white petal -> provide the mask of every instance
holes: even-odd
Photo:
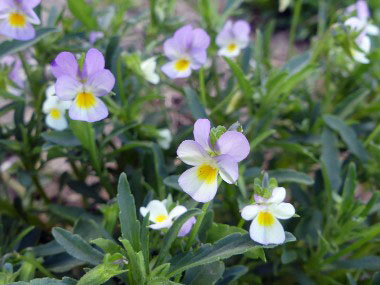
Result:
[[[208,202],[214,198],[216,194],[217,190],[217,176],[211,181],[206,182],[199,179],[198,174],[198,170],[199,166],[191,168],[186,171],[180,176],[178,181],[181,188],[195,200],[203,203]]]
[[[55,91],[55,85],[53,84],[54,85],[50,85],[46,90],[46,96],[49,97],[54,96],[56,92]]]
[[[244,220],[253,220],[257,215],[260,210],[260,206],[258,205],[249,205],[245,207],[244,207],[241,212],[241,215]]]
[[[210,160],[209,156],[207,154],[200,145],[196,142],[192,140],[184,140],[180,145],[177,150],[177,154],[180,159],[185,163],[194,166],[199,165],[205,162]]]
[[[156,223],[149,226],[151,228],[156,230],[166,228],[170,228],[172,224],[172,220],[170,219],[168,219],[160,223]]]
[[[240,53],[240,49],[241,48],[237,47],[232,51],[231,51],[226,47],[228,46],[225,46],[220,49],[219,48],[218,55],[228,57],[228,58],[232,58],[238,56]]]
[[[273,189],[272,195],[267,201],[267,203],[273,203],[278,204],[284,201],[284,200],[286,196],[286,192],[285,188],[281,187],[277,187]]]
[[[58,100],[59,100],[57,96],[53,96],[49,97],[46,97],[48,98],[44,101],[42,109],[43,113],[48,114],[52,108],[58,108]]]
[[[180,216],[187,211],[186,207],[182,206],[183,205],[179,205],[175,207],[170,211],[169,216],[172,219],[174,219]]]
[[[168,214],[167,210],[165,206],[161,201],[157,200],[151,200],[153,201],[149,202],[146,208],[150,213],[149,219],[153,222],[157,221],[156,220],[156,217],[160,215],[168,216]],[[140,213],[142,213],[141,210],[140,208]],[[148,213],[144,211],[146,210],[142,210],[146,213]]]
[[[268,210],[276,217],[280,219],[288,219],[292,217],[295,213],[295,209],[294,206],[289,203],[281,203],[279,204],[275,204],[270,206]]]
[[[366,33],[370,35],[378,35],[380,32],[378,27],[374,25],[370,24],[368,24],[366,28]]]
[[[250,236],[253,240],[257,242],[265,245],[272,244],[282,244],[285,240],[285,233],[283,228],[279,221],[275,218],[274,217],[274,221],[273,225],[269,226],[261,226],[258,222],[258,215],[253,221],[251,225],[249,230],[250,234]]]
[[[58,119],[54,119],[50,114],[46,116],[46,124],[51,128],[58,131],[61,131],[67,128],[68,127],[68,123],[63,113],[62,113],[60,117]]]

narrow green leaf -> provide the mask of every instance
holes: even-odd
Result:
[[[347,176],[344,184],[343,191],[343,200],[341,206],[342,211],[347,212],[348,212],[352,205],[354,201],[355,197],[356,177],[356,167],[354,163],[352,161],[349,166]]]
[[[200,100],[200,98],[198,94],[196,94],[194,90],[188,87],[187,86],[184,90],[186,95],[187,102],[188,104],[194,119],[207,118],[209,118],[208,117],[204,108]]]
[[[75,235],[61,228],[56,227],[52,229],[52,233],[56,241],[65,249],[67,253],[80,260],[87,262],[91,264],[96,265],[102,262],[103,258],[103,254],[99,252],[99,251],[95,249],[88,243],[78,235]]]
[[[58,29],[54,28],[41,28],[36,31],[36,35],[33,39],[26,41],[20,41],[16,40],[10,41],[6,41],[0,44],[0,58],[4,57],[4,56],[22,51],[32,46],[44,38],[53,33],[58,32]]]
[[[228,64],[237,80],[241,90],[244,95],[245,98],[250,102],[252,98],[253,94],[253,90],[248,79],[246,77],[243,71],[237,63],[230,59],[226,57],[224,57],[224,59]]]
[[[276,178],[279,183],[297,183],[307,185],[312,185],[314,184],[314,180],[309,176],[307,174],[290,169],[275,169],[277,170],[269,171],[269,176],[272,177]]]
[[[92,30],[96,30],[98,25],[96,19],[95,15],[94,15],[92,6],[85,2],[85,0],[67,0],[68,4],[68,6],[72,14],[85,25],[88,29]]]
[[[120,240],[124,247],[127,252],[127,254],[129,265],[129,269],[132,274],[132,277],[135,283],[132,284],[144,284],[146,278],[146,274],[143,256],[141,251],[137,253],[136,253],[131,244],[128,240],[124,239]]]
[[[369,160],[368,155],[363,145],[358,139],[356,134],[353,129],[345,124],[339,117],[332,115],[324,115],[323,118],[324,121],[327,125],[329,127],[338,133],[346,144],[351,152],[358,157],[361,161],[366,162]]]
[[[224,263],[221,261],[217,261],[219,262],[216,262],[192,268],[186,271],[185,276],[183,280],[183,283],[187,285],[211,285],[213,284],[221,278],[224,272],[225,268]]]
[[[119,214],[119,218],[121,226],[122,236],[129,241],[135,250],[135,251],[139,251],[141,247],[140,244],[140,224],[137,219],[135,201],[133,196],[131,192],[127,177],[125,173],[121,173],[119,180],[117,199],[119,206],[120,211]]]

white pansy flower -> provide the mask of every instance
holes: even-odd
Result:
[[[159,137],[157,141],[158,141],[158,143],[162,148],[166,150],[169,149],[170,145],[172,141],[172,135],[169,129],[159,129],[158,132]]]
[[[280,1],[279,6],[279,12],[283,12],[287,9],[291,2],[291,0],[280,0],[279,3]]]
[[[58,97],[55,94],[55,88],[52,84],[46,91],[47,96],[42,109],[46,116],[46,124],[52,129],[60,131],[65,129],[69,126],[65,115],[66,110],[70,108],[72,101],[60,101]]]
[[[144,217],[149,213],[149,220],[153,223],[149,227],[155,230],[164,229],[170,228],[173,224],[174,220],[183,214],[187,211],[186,207],[179,205],[175,206],[169,213],[166,206],[166,200],[161,201],[157,200],[153,200],[148,203],[147,207],[141,207],[140,210],[141,215]],[[193,216],[187,221],[183,225],[178,234],[179,237],[182,237],[186,235],[190,232],[192,227],[196,220]]]
[[[155,71],[157,63],[156,62],[156,58],[154,57],[152,57],[146,60],[141,63],[140,67],[143,73],[145,79],[149,82],[153,84],[158,84],[160,80],[159,76]]]
[[[255,195],[256,204],[246,206],[242,210],[241,214],[243,219],[248,220],[253,220],[249,229],[250,237],[255,241],[264,245],[273,244],[282,244],[285,240],[285,233],[281,224],[277,219],[290,219],[295,213],[295,208],[289,203],[284,203],[286,192],[285,188],[281,187],[277,187],[273,189],[272,196],[268,199]]]

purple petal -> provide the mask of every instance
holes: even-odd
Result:
[[[33,10],[33,9],[27,6],[23,6],[22,10],[25,14],[27,16],[28,20],[31,24],[38,25],[42,24],[41,23],[40,20],[37,15]]]
[[[214,158],[217,163],[219,168],[220,174],[223,180],[229,184],[233,184],[237,181],[239,174],[237,161],[233,159],[230,155],[221,155]]]
[[[61,52],[55,59],[51,64],[52,70],[53,75],[57,78],[64,75],[70,76],[74,78],[78,75],[79,67],[77,61],[75,57],[72,53],[68,52]]]
[[[194,138],[197,143],[202,146],[202,148],[206,151],[211,151],[210,136],[211,122],[207,119],[198,119],[195,123],[193,132]]]
[[[6,19],[5,21],[4,19],[0,25],[0,34],[9,37],[13,39],[20,40],[24,41],[32,39],[35,37],[35,31],[33,27],[30,23],[26,23],[25,27],[21,28],[12,27],[9,23],[10,22]]]
[[[176,31],[173,37],[176,43],[178,51],[180,51],[180,53],[183,53],[187,51],[191,46],[193,39],[193,29],[191,25],[186,25]]]
[[[83,108],[79,108],[75,102],[72,104],[69,110],[69,115],[71,119],[76,120],[82,121],[93,122],[99,121],[107,117],[108,115],[108,110],[104,103],[103,103],[101,99],[95,97],[96,101],[96,103],[94,107],[87,109]]]
[[[86,84],[86,88],[88,86],[92,92],[95,96],[102,96],[106,95],[111,91],[114,86],[115,82],[115,78],[112,73],[108,70],[103,69],[91,75],[88,80]]]
[[[210,38],[208,34],[202,29],[197,28],[199,29],[194,29],[192,33],[193,33],[193,37],[192,35],[193,40],[192,45],[192,49],[201,49],[206,50],[209,46],[210,42]]]
[[[195,51],[191,51],[190,56],[191,54],[191,68],[195,70],[197,70],[205,64],[207,60],[207,54],[206,50],[197,50]]]
[[[20,60],[16,60],[15,63],[15,64],[12,70],[9,74],[9,79],[13,81],[18,87],[23,88],[24,88],[25,75],[23,70],[22,68],[22,64]]]
[[[183,237],[189,234],[193,226],[196,222],[196,221],[195,217],[192,217],[184,223],[180,230],[178,234],[178,237]]]
[[[230,43],[233,39],[233,33],[232,31],[233,27],[233,23],[230,19],[229,21],[227,21],[223,28],[219,33],[216,38],[216,42],[218,46],[224,46]]]
[[[174,60],[180,57],[181,55],[181,50],[180,52],[176,42],[173,38],[169,38],[171,39],[167,39],[164,43],[164,52],[165,56],[169,58],[170,60]]]
[[[31,8],[35,8],[36,6],[40,4],[41,0],[21,0],[21,3],[26,6]]]
[[[91,48],[87,53],[85,59],[84,65],[83,68],[83,72],[86,76],[90,76],[95,73],[105,68],[105,62],[103,54],[98,50],[94,48]]]
[[[357,13],[358,17],[362,20],[367,21],[370,16],[370,12],[367,4],[365,0],[358,0],[356,4]]]
[[[240,20],[236,22],[233,27],[233,33],[238,45],[242,48],[244,48],[247,46],[250,39],[249,36],[250,32],[250,28],[249,24],[246,21]]]
[[[162,72],[170,78],[172,79],[181,78],[185,78],[190,76],[191,74],[191,69],[190,67],[188,68],[184,71],[180,72],[175,69],[175,66],[176,62],[174,61],[172,61],[167,63],[161,67]]]
[[[3,0],[1,1],[0,2],[0,12],[1,14],[11,12],[9,11],[13,8],[14,4],[12,0]]]
[[[82,90],[83,84],[78,81],[72,77],[71,76],[63,75],[58,78],[55,84],[56,93],[58,97],[62,100],[71,100],[75,98],[78,92]]]
[[[238,162],[239,162],[247,157],[250,151],[250,146],[248,141],[242,133],[234,131],[227,131],[218,139],[216,143],[215,148],[220,154],[227,154],[229,155]]]
[[[203,149],[201,145],[195,141],[191,140],[184,140],[179,146],[177,150],[177,154],[180,160],[189,165],[193,166],[202,164],[205,160],[209,159],[208,155],[206,153]]]

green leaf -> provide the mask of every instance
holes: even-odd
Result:
[[[49,278],[40,278],[32,280],[30,282],[26,282],[20,281],[22,282],[11,283],[14,285],[75,285],[77,284],[76,280],[75,280],[71,278],[65,277],[61,280]]]
[[[332,188],[337,191],[341,184],[341,175],[340,177],[341,164],[339,158],[339,154],[337,138],[335,134],[328,128],[324,128],[322,134],[321,141],[322,139],[322,152],[321,161],[325,164],[327,172],[328,177]]]
[[[222,285],[235,284],[232,282],[238,279],[242,276],[248,272],[248,268],[244,266],[240,265],[236,266],[234,266],[226,269],[223,275],[223,279],[219,281],[218,281],[217,285]]]
[[[94,15],[92,6],[85,2],[85,0],[67,0],[68,4],[68,6],[72,14],[85,25],[88,29],[92,30],[96,30],[98,26],[95,15]]]
[[[340,260],[332,264],[334,267],[346,269],[358,269],[362,270],[379,271],[380,269],[380,257],[376,256],[366,256],[361,258],[344,260]]]
[[[188,221],[191,217],[201,214],[201,210],[195,208],[189,210],[176,219],[166,234],[163,240],[163,245],[160,251],[156,264],[159,265],[164,261],[169,251],[172,244],[177,237],[180,230],[184,223]]]
[[[208,244],[201,247],[196,251],[176,256],[170,261],[171,265],[172,265],[169,272],[169,278],[178,274],[184,271],[197,266],[211,263],[228,258],[235,255],[242,254],[254,248],[260,247],[267,248],[272,248],[277,246],[273,245],[264,246],[251,240],[249,234],[242,235],[242,234],[237,233],[228,236],[220,240],[212,245]],[[295,237],[286,231],[286,239],[284,243],[295,241]]]
[[[56,227],[52,229],[52,233],[56,241],[65,249],[67,253],[78,259],[89,263],[90,264],[96,265],[102,262],[103,258],[103,254],[94,248],[88,243],[78,235],[72,233],[61,228]]]
[[[194,90],[188,87],[185,87],[184,91],[185,91],[187,102],[188,104],[194,119],[208,118],[208,117],[204,108],[200,100],[200,99],[199,95],[196,94]]]
[[[247,231],[238,227],[225,224],[213,223],[211,227],[208,231],[207,238],[207,242],[212,243],[213,243],[225,237],[234,233],[238,233],[245,234],[247,233]]]
[[[183,191],[178,182],[179,176],[180,175],[173,175],[166,177],[163,181],[165,185],[179,191],[183,192]]]
[[[72,147],[81,145],[81,143],[73,134],[70,130],[66,130],[62,131],[51,131],[42,133],[41,136],[47,141],[54,144],[67,147]]]
[[[90,242],[101,248],[105,253],[114,254],[119,253],[123,253],[123,250],[121,246],[112,240],[108,239],[100,238],[98,238],[93,240]]]
[[[182,282],[187,285],[211,285],[216,283],[222,276],[224,272],[225,268],[224,263],[220,261],[216,262],[192,268],[186,271],[185,276]]]
[[[139,251],[141,247],[140,244],[140,224],[137,219],[135,201],[133,196],[131,192],[127,177],[125,173],[121,173],[119,180],[117,199],[119,206],[120,211],[119,214],[119,220],[120,220],[122,236],[130,242],[135,251]]]
[[[309,176],[307,174],[290,169],[275,169],[277,170],[270,171],[268,172],[270,177],[276,178],[278,183],[297,183],[307,185],[312,185],[314,184],[314,180]]]
[[[108,261],[102,264],[100,264],[95,267],[89,271],[83,276],[81,278],[77,284],[78,285],[99,285],[103,284],[113,277],[121,274],[127,271],[128,270],[122,270],[117,262],[113,263],[112,260],[117,261],[118,260],[113,260],[111,256],[111,261]]]
[[[41,28],[36,31],[36,35],[33,39],[26,41],[20,41],[16,40],[10,41],[6,41],[0,44],[0,58],[4,57],[4,56],[22,51],[32,46],[47,36],[53,33],[58,32],[58,29],[54,28]]]
[[[342,197],[343,199],[341,206],[342,211],[344,212],[348,212],[351,207],[353,203],[355,198],[356,178],[356,167],[355,165],[352,161],[349,166],[347,176],[344,184]]]
[[[237,80],[241,90],[245,97],[248,101],[249,102],[251,101],[253,94],[253,90],[248,79],[245,76],[243,71],[237,63],[230,59],[226,57],[224,57],[224,59],[228,64],[233,73]]]
[[[119,240],[121,241],[123,245],[127,252],[127,254],[129,265],[129,269],[132,274],[132,277],[135,283],[132,284],[144,284],[144,283],[146,279],[146,273],[142,251],[139,251],[137,254],[128,240],[124,239]]]
[[[339,117],[332,115],[324,115],[323,118],[324,121],[327,125],[329,127],[338,133],[346,144],[351,152],[358,157],[361,161],[366,162],[369,160],[368,155],[363,145],[358,139],[356,134],[353,129],[345,124]]]

